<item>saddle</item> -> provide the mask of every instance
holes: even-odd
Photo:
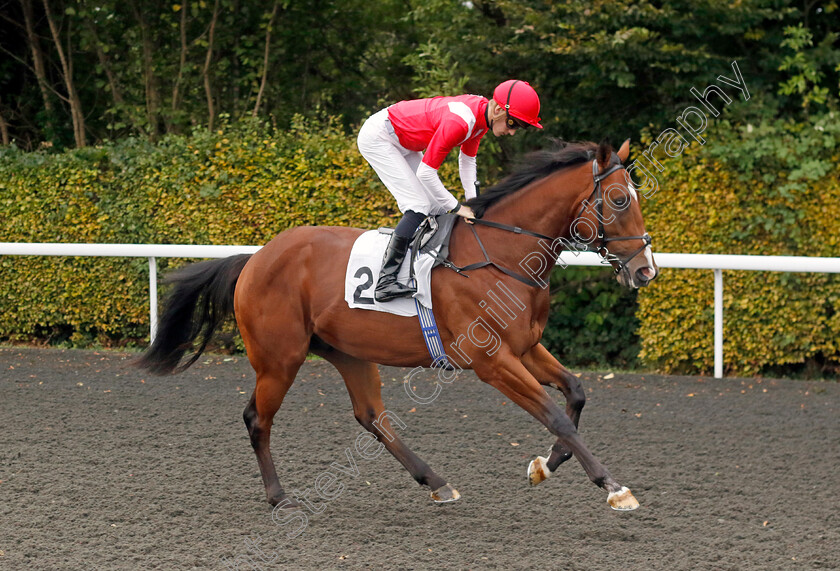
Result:
[[[345,299],[349,307],[387,312],[398,315],[411,316],[417,315],[414,298],[398,298],[385,303],[376,302],[372,294],[372,289],[378,278],[384,250],[394,230],[390,228],[381,228],[363,233],[355,242],[351,251],[345,279]],[[456,219],[456,215],[441,215],[424,221],[415,233],[409,252],[399,273],[398,278],[403,284],[414,280],[418,291],[414,297],[428,308],[432,307],[430,278],[432,269],[438,265],[447,263],[449,239]]]
[[[415,275],[414,268],[414,261],[422,254],[432,253],[435,260],[432,268],[447,263],[449,252],[449,242],[451,238],[451,231],[458,217],[454,214],[443,214],[432,217],[427,217],[416,230],[411,245],[411,252],[410,279],[414,279]]]

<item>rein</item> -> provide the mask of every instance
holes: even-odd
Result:
[[[624,166],[620,162],[599,173],[596,159],[593,161],[593,171],[594,187],[589,197],[596,196],[597,217],[599,226],[597,237],[600,241],[600,245],[596,246],[589,244],[574,244],[576,248],[580,245],[580,250],[598,253],[605,260],[611,263],[616,262],[619,266],[613,270],[617,274],[626,269],[627,264],[637,255],[650,245],[652,240],[649,234],[634,236],[608,237],[603,224],[603,192],[601,182],[618,170],[624,170]],[[518,227],[476,218],[469,226],[485,257],[484,261],[459,267],[448,260],[439,260],[443,265],[466,277],[470,277],[464,272],[488,266],[494,267],[503,273],[527,285],[534,287],[541,287],[540,283],[497,264],[491,260],[482,242],[475,229],[476,224],[549,241],[553,245],[556,239],[546,235]],[[606,243],[613,241],[622,241],[640,239],[644,242],[642,246],[623,259],[609,252]],[[578,213],[578,219],[585,209],[583,205]]]

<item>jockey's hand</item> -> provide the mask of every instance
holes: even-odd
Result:
[[[475,219],[475,215],[469,206],[461,205],[460,209],[456,213],[457,215],[465,218],[467,223],[472,223],[471,221]]]

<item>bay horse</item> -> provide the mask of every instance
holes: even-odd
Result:
[[[579,381],[539,343],[550,311],[547,279],[561,249],[577,244],[600,252],[616,271],[618,283],[631,288],[647,285],[657,275],[636,192],[622,164],[629,156],[629,140],[615,153],[607,143],[562,144],[558,149],[535,154],[521,168],[468,203],[478,217],[474,225],[459,218],[451,233],[450,260],[458,268],[484,259],[491,263],[462,275],[442,265],[432,271],[432,292],[440,337],[453,368],[468,369],[537,419],[557,438],[548,456],[531,461],[528,472],[531,485],[542,481],[573,455],[578,459],[591,481],[608,492],[608,504],[615,510],[633,510],[639,505],[629,489],[619,484],[589,450],[576,429],[586,397]],[[400,462],[419,484],[430,487],[434,502],[456,501],[461,495],[396,436],[382,400],[377,364],[400,367],[428,367],[433,364],[416,318],[347,307],[344,297],[346,268],[352,246],[363,230],[345,227],[297,227],[283,231],[253,255],[241,255],[189,265],[175,273],[155,340],[136,364],[156,374],[178,373],[195,362],[224,318],[234,313],[257,383],[243,414],[270,504],[289,510],[300,505],[280,485],[270,450],[272,422],[308,353],[314,353],[334,365],[346,384],[356,419]],[[496,322],[484,317],[482,334],[477,333],[478,298],[498,286],[506,290],[509,300],[507,321],[496,311]],[[547,393],[544,386],[559,389],[566,398],[565,412]],[[187,350],[195,353],[181,365]]]

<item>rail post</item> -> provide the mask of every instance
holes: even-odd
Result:
[[[150,323],[150,344],[154,343],[157,327],[158,314],[157,311],[157,269],[156,258],[152,256],[148,257],[149,267],[149,301]]]
[[[715,269],[714,272],[714,378],[723,378],[723,278],[721,269]]]

